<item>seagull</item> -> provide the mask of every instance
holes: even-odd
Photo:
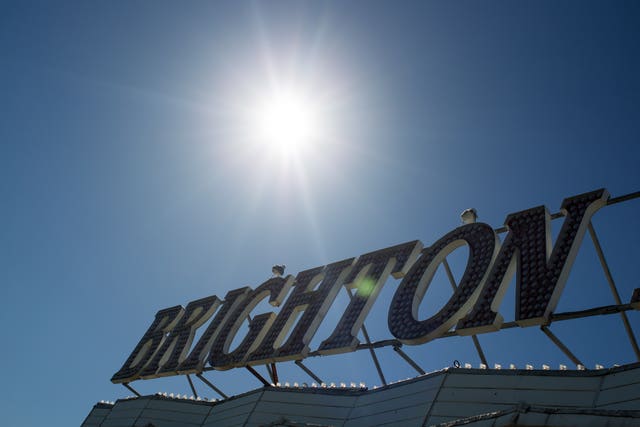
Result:
[[[460,216],[463,224],[468,224],[475,223],[478,217],[476,209],[472,208],[470,208],[463,211]]]
[[[274,265],[272,268],[272,273],[273,273],[275,277],[281,277],[284,273],[286,266],[284,265]]]

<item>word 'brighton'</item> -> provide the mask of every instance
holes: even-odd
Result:
[[[505,222],[508,233],[502,243],[491,226],[483,223],[471,223],[460,226],[426,248],[418,241],[409,242],[300,272],[297,276],[273,277],[254,289],[245,287],[229,291],[223,300],[213,295],[191,302],[184,308],[179,305],[161,310],[122,367],[110,380],[115,383],[127,383],[133,380],[202,372],[207,362],[213,369],[224,370],[236,367],[302,359],[310,352],[309,344],[341,288],[355,288],[356,292],[331,335],[322,342],[317,350],[321,354],[334,354],[354,351],[359,343],[357,335],[389,275],[401,281],[389,306],[388,323],[390,332],[403,344],[416,345],[435,339],[453,328],[458,335],[469,335],[499,330],[504,319],[497,311],[512,277],[516,273],[516,298],[515,321],[522,327],[545,324],[556,307],[592,215],[606,204],[609,197],[607,190],[602,189],[565,199],[561,206],[564,222],[555,244],[551,242],[550,214],[546,207],[541,206],[508,215]],[[418,309],[438,266],[449,254],[462,245],[469,246],[467,265],[459,285],[447,303],[433,316],[424,320],[418,319]],[[266,298],[272,306],[282,306],[277,314],[270,312],[249,317],[256,306]],[[248,332],[236,349],[229,349],[246,318],[250,319]],[[192,345],[196,330],[209,322],[197,342]]]

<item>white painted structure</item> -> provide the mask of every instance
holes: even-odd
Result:
[[[547,370],[497,370],[450,368],[372,390],[340,388],[299,388],[265,387],[220,401],[212,402],[170,398],[159,395],[120,400],[112,404],[97,403],[81,427],[151,427],[305,426],[309,425],[354,427],[359,426],[428,426],[433,425],[464,426],[640,426],[640,362],[631,365],[591,371]]]

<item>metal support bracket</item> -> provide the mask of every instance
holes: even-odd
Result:
[[[303,363],[301,360],[296,360],[295,363],[298,366],[312,378],[318,383],[323,383],[323,381],[312,371],[305,365]]]
[[[142,397],[143,396],[132,387],[128,384],[130,383],[122,383],[122,385],[132,392],[138,397]]]
[[[277,369],[275,363],[271,363],[270,365],[268,364],[264,366],[266,366],[270,376],[273,384],[277,384],[279,381]]]
[[[588,229],[591,238],[608,283],[616,304],[621,305],[622,303],[612,275],[602,249],[594,228],[592,222],[589,222]],[[631,326],[626,312],[622,311],[620,313],[628,338],[635,353],[637,360],[640,361],[640,349]]]
[[[194,385],[189,374],[186,374],[186,377],[188,381],[190,387],[192,391],[194,396],[197,398],[199,397],[196,390]]]
[[[249,365],[246,365],[245,368],[251,373],[260,381],[262,382],[264,386],[268,387],[272,385],[258,373],[254,368]]]
[[[386,387],[387,383],[383,373],[376,354],[375,353],[374,349],[371,345],[371,341],[368,333],[366,327],[363,322],[361,329],[366,342],[369,346],[369,350],[373,361],[379,376],[383,385]],[[353,299],[353,295],[350,289],[346,288],[348,294],[350,299]]]
[[[229,398],[228,397],[228,396],[215,386],[201,374],[196,374],[197,379],[198,378],[204,383],[221,396],[225,399]]]
[[[266,369],[270,379],[271,379],[271,381],[274,385],[277,384],[277,381],[274,380],[273,372],[271,368],[270,364],[266,364],[264,365]]]
[[[399,347],[401,346],[393,345],[393,350],[399,354],[408,364],[416,370],[419,374],[424,375],[427,373],[414,361]]]
[[[552,332],[548,327],[543,325],[540,328],[545,334],[574,364],[579,365],[585,366],[568,348],[567,346],[562,343],[558,337],[554,334]]]
[[[488,366],[488,363],[482,348],[476,335],[472,335],[471,337],[479,357],[482,363],[486,366]],[[449,280],[454,292],[457,290],[457,284],[454,278],[446,257],[442,262]]]

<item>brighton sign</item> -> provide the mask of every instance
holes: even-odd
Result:
[[[113,375],[111,382],[126,384],[134,380],[196,373],[211,369],[221,370],[305,358],[311,350],[309,344],[342,287],[357,290],[334,330],[313,353],[334,354],[354,351],[359,345],[358,333],[389,275],[401,280],[389,305],[387,327],[400,344],[418,345],[440,337],[452,330],[459,335],[472,335],[500,330],[504,318],[497,312],[512,277],[516,275],[515,323],[522,327],[547,324],[557,305],[580,245],[594,213],[607,204],[610,194],[602,189],[565,199],[560,207],[564,222],[555,243],[551,241],[550,212],[541,206],[508,215],[505,220],[506,236],[502,242],[490,225],[470,221],[450,232],[425,249],[419,240],[409,242],[300,272],[296,277],[272,277],[256,288],[244,287],[229,291],[223,299],[211,296],[190,302],[185,308],[179,305],[158,311],[152,323],[120,370]],[[464,245],[469,245],[468,258],[464,274],[452,296],[437,313],[426,319],[419,319],[419,307],[438,267],[452,251]],[[251,316],[256,306],[267,298],[272,306],[282,306],[277,314],[270,312]],[[247,334],[235,349],[230,349],[242,325],[249,317],[250,321]],[[193,344],[197,328],[205,328],[197,342]],[[633,307],[638,308],[635,290]]]

